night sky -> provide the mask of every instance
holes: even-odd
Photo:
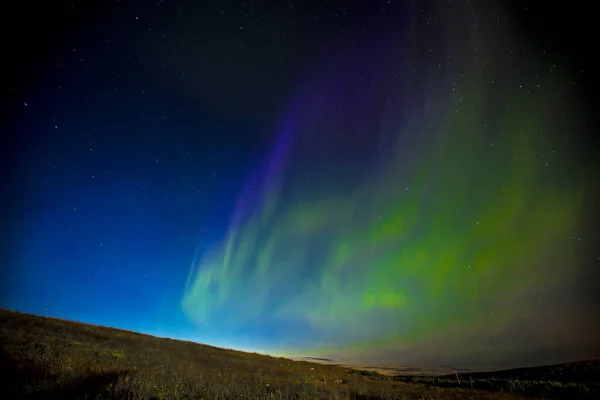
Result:
[[[485,369],[571,361],[600,356],[599,266],[600,149],[596,136],[600,116],[592,100],[597,93],[592,17],[585,10],[533,1],[233,1],[80,2],[17,6],[3,17],[2,132],[2,227],[0,307],[226,347],[278,355],[323,357],[358,365],[442,367]]]

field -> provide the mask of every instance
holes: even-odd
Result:
[[[222,349],[190,342],[159,338],[127,331],[8,311],[0,309],[0,397],[4,399],[126,399],[130,400],[201,399],[456,399],[595,398],[600,394],[600,364],[597,360],[556,366],[488,373],[463,373],[447,376],[386,376],[374,372],[351,369],[341,366],[299,361]]]

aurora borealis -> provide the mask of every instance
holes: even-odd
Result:
[[[123,328],[158,335],[277,355],[321,357],[356,365],[443,367],[482,369],[590,359],[600,347],[600,317],[597,306],[600,257],[596,223],[600,177],[587,89],[588,70],[532,37],[502,2],[439,1],[359,2],[268,6],[262,2],[194,5],[168,2],[150,6],[118,6],[101,14],[80,12],[105,23],[92,29],[80,21],[60,37],[22,73],[22,83],[11,85],[7,130],[15,134],[7,146],[17,158],[10,161],[10,206],[4,210],[7,225],[2,307]]]
[[[460,346],[473,345],[465,354],[487,347],[490,333],[501,338],[517,325],[529,330],[545,344],[546,316],[537,316],[539,301],[557,307],[549,296],[581,276],[581,234],[586,220],[581,211],[589,200],[584,175],[578,175],[570,139],[559,136],[562,131],[578,128],[573,116],[573,94],[559,68],[542,64],[519,52],[510,57],[515,38],[503,35],[503,24],[487,24],[494,17],[482,9],[459,19],[460,10],[447,13],[444,6],[434,18],[442,19],[440,30],[431,29],[434,38],[426,54],[408,44],[396,55],[377,42],[366,50],[349,52],[342,71],[329,70],[297,90],[278,129],[269,158],[240,196],[224,241],[195,264],[183,301],[184,311],[205,329],[215,329],[239,335],[247,329],[281,329],[283,348],[308,350],[323,355],[369,348],[369,354],[407,348],[432,336],[432,346],[439,346],[458,329],[461,335]],[[421,21],[414,21],[390,40],[406,40],[425,30]],[[519,343],[500,343],[490,352],[495,356],[518,348]],[[368,52],[375,47],[382,53],[378,58]],[[473,31],[479,20],[484,27]]]

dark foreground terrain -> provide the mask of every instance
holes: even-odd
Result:
[[[0,399],[144,399],[365,399],[521,399],[537,397],[573,399],[578,398],[599,398],[598,361],[532,369],[438,377],[393,377],[338,366],[290,360],[228,350],[182,341],[158,338],[132,332],[56,319],[0,310]]]

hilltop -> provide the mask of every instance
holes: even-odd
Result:
[[[531,398],[517,392],[560,398],[590,397],[598,394],[598,364],[591,363],[587,373],[572,374],[563,366],[561,378],[540,368],[537,374],[518,372],[491,373],[487,375],[463,374],[452,377],[385,376],[375,372],[358,370],[339,365],[300,361],[226,349],[190,342],[156,337],[135,332],[4,310],[0,310],[0,374],[2,381],[2,398],[19,399],[125,399],[129,400],[198,399],[361,399],[365,400],[396,399],[519,399]]]

